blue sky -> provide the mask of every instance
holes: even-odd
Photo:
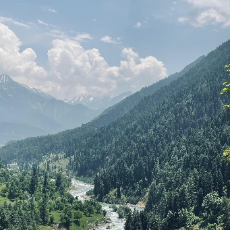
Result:
[[[176,1],[162,0],[96,0],[75,1],[71,0],[62,1],[58,0],[40,1],[18,0],[1,0],[0,17],[2,36],[7,37],[0,42],[0,47],[13,44],[17,44],[13,50],[0,55],[0,72],[8,73],[15,80],[47,92],[58,98],[73,98],[83,94],[91,94],[96,96],[109,95],[116,95],[124,91],[136,91],[143,87],[151,84],[181,69],[200,56],[209,52],[228,39],[230,34],[230,0],[180,0]],[[10,56],[15,61],[11,64],[4,62]]]

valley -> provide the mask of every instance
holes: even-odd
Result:
[[[0,135],[5,140],[13,135],[20,136],[25,139],[17,141],[12,140],[0,148],[0,155],[3,161],[2,169],[9,179],[3,182],[2,190],[15,202],[17,197],[22,199],[24,193],[29,192],[33,183],[26,182],[35,169],[39,171],[39,183],[33,192],[36,198],[34,202],[38,209],[32,209],[43,221],[32,219],[33,224],[38,227],[42,224],[48,227],[52,219],[54,224],[61,224],[70,229],[82,227],[89,229],[87,221],[101,229],[145,230],[192,229],[228,229],[225,225],[229,219],[230,211],[230,186],[229,182],[230,172],[230,166],[223,157],[223,152],[230,144],[230,121],[227,111],[222,107],[230,102],[229,94],[219,94],[223,88],[223,83],[229,81],[229,75],[225,67],[230,61],[230,39],[211,52],[197,59],[181,71],[159,81],[132,94],[122,95],[122,100],[103,111],[97,110],[73,103],[68,103],[48,97],[40,92],[31,91],[15,82],[8,75],[1,75],[2,88],[0,95],[4,100],[0,100],[2,112],[0,126],[4,132]],[[3,164],[17,163],[19,169],[16,175],[6,170]],[[41,184],[47,172],[56,182],[47,187]],[[11,193],[10,187],[15,187],[14,180],[21,181],[25,186]],[[70,192],[74,197],[79,196],[78,202],[65,193],[71,186],[71,178],[73,187]],[[44,217],[41,210],[46,202],[50,212]],[[26,130],[30,136],[37,132],[40,136],[26,138],[22,130]],[[113,222],[103,225],[99,225],[104,222],[103,214]],[[51,201],[44,201],[46,188]],[[57,182],[59,177],[64,181],[61,187]],[[85,192],[93,197],[85,199]],[[54,204],[60,200],[60,206]],[[17,132],[12,130],[18,126]],[[11,93],[6,95],[6,89]],[[38,133],[39,129],[45,133]],[[88,184],[89,180],[94,185]],[[136,205],[142,204],[143,208]]]

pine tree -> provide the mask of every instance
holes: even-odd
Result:
[[[61,173],[58,173],[57,176],[56,182],[56,186],[59,190],[62,185],[62,177]]]
[[[47,199],[46,195],[44,195],[41,203],[40,204],[40,217],[42,221],[42,224],[45,225],[48,223],[48,219],[49,215],[47,208]]]
[[[44,182],[43,187],[46,188],[48,184],[48,173],[46,171],[44,177]]]
[[[223,196],[222,212],[223,216],[222,214],[223,230],[229,230],[230,228],[230,202],[228,198],[224,197]]]
[[[31,175],[30,189],[30,193],[33,195],[35,192],[38,185],[38,178],[37,171],[35,167],[33,167],[32,176]]]

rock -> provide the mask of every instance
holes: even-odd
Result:
[[[109,217],[105,217],[106,224],[107,223],[112,223],[111,219]]]

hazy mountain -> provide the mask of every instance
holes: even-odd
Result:
[[[17,140],[35,136],[47,135],[49,133],[42,130],[40,129],[32,126],[20,123],[16,123],[0,122],[0,140],[2,144],[4,144],[8,142],[10,140]]]
[[[93,110],[88,108],[83,105],[70,105],[62,101],[57,100],[51,96],[41,91],[18,83],[13,81],[8,75],[4,74],[0,76],[0,122],[4,122],[4,129],[0,129],[0,144],[3,144],[7,141],[11,140],[11,136],[15,140],[33,136],[56,133],[68,129],[77,127],[88,122],[101,113],[101,110]],[[15,136],[9,135],[9,131],[15,133]],[[15,130],[12,128],[15,127]]]
[[[46,93],[41,91],[41,90],[34,88],[28,87],[27,85],[21,84],[19,85],[21,85],[27,89],[35,93],[43,98],[47,100],[53,99],[55,98],[50,95]]]
[[[84,95],[77,97],[77,98],[66,102],[73,105],[80,104],[81,104],[93,109],[105,109],[119,102],[133,93],[129,91],[130,92],[125,92],[115,97],[104,96],[102,97],[94,97],[91,95]]]
[[[87,107],[83,105],[75,104],[77,105],[70,105],[62,101],[56,100],[57,99],[52,99],[47,101],[44,105],[41,110],[46,116],[53,119],[67,129],[78,127],[88,122],[101,113],[104,110],[94,110]]]

